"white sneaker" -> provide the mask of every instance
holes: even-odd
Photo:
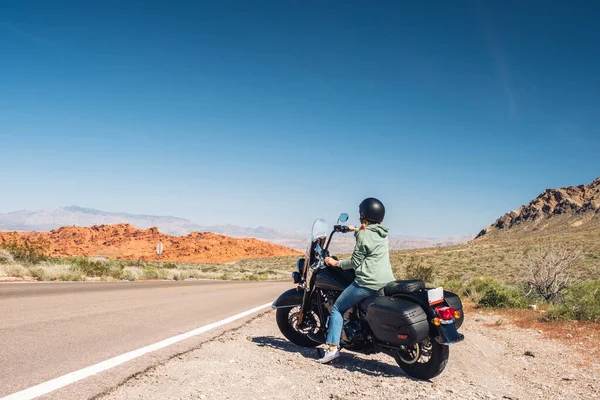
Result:
[[[327,349],[325,352],[324,356],[320,359],[317,361],[322,364],[328,363],[337,358],[341,355],[339,350],[331,351]]]

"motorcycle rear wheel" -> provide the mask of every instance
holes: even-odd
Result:
[[[428,380],[437,376],[443,372],[448,362],[449,354],[449,346],[442,345],[429,337],[427,340],[418,344],[404,352],[396,351],[395,359],[399,366],[406,374],[419,379]]]
[[[310,328],[302,330],[298,328],[298,319],[300,308],[299,306],[295,307],[279,308],[276,312],[276,319],[279,329],[284,336],[293,343],[299,346],[306,347],[315,347],[321,344],[311,339],[305,335],[310,332],[317,332],[321,327],[320,322],[316,316],[312,313],[306,314],[305,318],[311,318],[308,322],[314,325],[313,329]]]

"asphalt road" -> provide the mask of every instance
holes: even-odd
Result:
[[[272,301],[282,292],[293,286],[290,282],[241,282],[197,281],[175,282],[152,281],[107,283],[95,282],[69,283],[0,283],[0,397],[13,393],[113,357],[220,320]],[[76,399],[89,398],[116,386],[129,376],[149,368],[179,353],[198,346],[203,342],[225,330],[243,324],[243,319],[226,326],[147,355],[54,392],[43,398]]]

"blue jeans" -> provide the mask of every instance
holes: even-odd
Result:
[[[327,344],[339,346],[342,328],[343,328],[343,317],[344,313],[364,299],[375,293],[376,291],[366,288],[360,286],[354,281],[351,285],[346,288],[338,298],[333,306],[328,325],[328,333],[326,341]]]

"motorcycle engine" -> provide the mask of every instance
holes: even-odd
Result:
[[[325,307],[328,311],[330,313],[335,303],[336,297],[339,293],[338,293],[334,291],[321,291],[322,300]]]
[[[360,324],[360,322],[355,320],[352,320],[347,322],[344,326],[344,331],[345,335],[349,342],[354,342],[358,339],[362,338],[362,335],[360,335],[362,331]]]

